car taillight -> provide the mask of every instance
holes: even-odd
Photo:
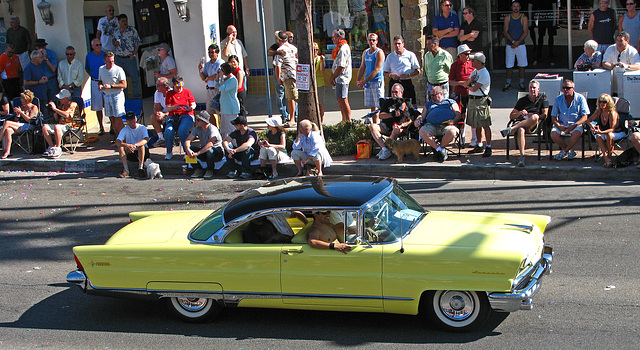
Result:
[[[77,265],[77,269],[81,271],[84,271],[84,269],[82,265],[75,254],[74,253],[74,258],[76,262]]]

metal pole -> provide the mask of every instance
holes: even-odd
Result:
[[[263,0],[258,0],[257,2],[259,17],[259,21],[261,24],[262,37],[263,53],[263,61],[265,72],[265,79],[267,96],[268,116],[270,119],[272,116],[272,112],[271,93],[270,88],[269,69],[267,55],[266,31],[265,27],[264,14]]]
[[[571,0],[567,0],[567,12],[568,24],[567,29],[568,29],[567,33],[568,43],[568,68],[573,71],[573,67],[572,56],[573,58],[572,49],[572,32],[571,11],[571,5],[572,1]],[[583,14],[579,14],[580,16]],[[559,20],[558,18],[558,22],[559,24]]]

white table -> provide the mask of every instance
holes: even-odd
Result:
[[[558,77],[559,78],[547,79],[533,79],[540,83],[540,93],[545,93],[549,101],[553,101],[561,92],[562,88],[562,78]]]
[[[611,71],[604,69],[595,69],[591,71],[573,71],[573,78],[575,85],[575,91],[581,93],[586,92],[589,99],[597,99],[602,93],[611,94]]]
[[[624,97],[626,99],[630,102],[630,111],[631,115],[636,117],[636,118],[640,117],[640,71],[628,71],[623,74],[622,81],[622,93],[618,93],[620,97]]]

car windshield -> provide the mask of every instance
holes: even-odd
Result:
[[[405,191],[398,187],[393,191],[365,211],[364,215],[365,223],[365,238],[373,236],[375,237],[374,241],[383,242],[389,242],[394,241],[407,234],[409,230],[425,211],[422,207],[411,198]]]
[[[223,227],[222,213],[224,207],[220,207],[197,225],[190,234],[191,239],[199,241],[206,241],[213,234],[219,230]]]

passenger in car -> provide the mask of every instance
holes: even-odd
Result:
[[[244,229],[242,235],[244,243],[257,243],[261,244],[270,243],[290,243],[292,236],[287,235],[280,233],[272,223],[268,220],[266,216],[261,216],[251,221]]]
[[[285,235],[291,236],[295,235],[293,231],[290,224],[288,223],[288,219],[293,217],[302,222],[303,226],[308,224],[308,221],[306,217],[302,212],[298,211],[291,211],[289,212],[275,213],[267,216],[267,219],[276,227],[277,231]]]
[[[330,219],[331,211],[313,211],[314,221],[308,236],[308,242],[311,247],[317,249],[326,249],[337,250],[346,254],[353,249],[346,244],[339,241],[333,224],[331,224]]]

